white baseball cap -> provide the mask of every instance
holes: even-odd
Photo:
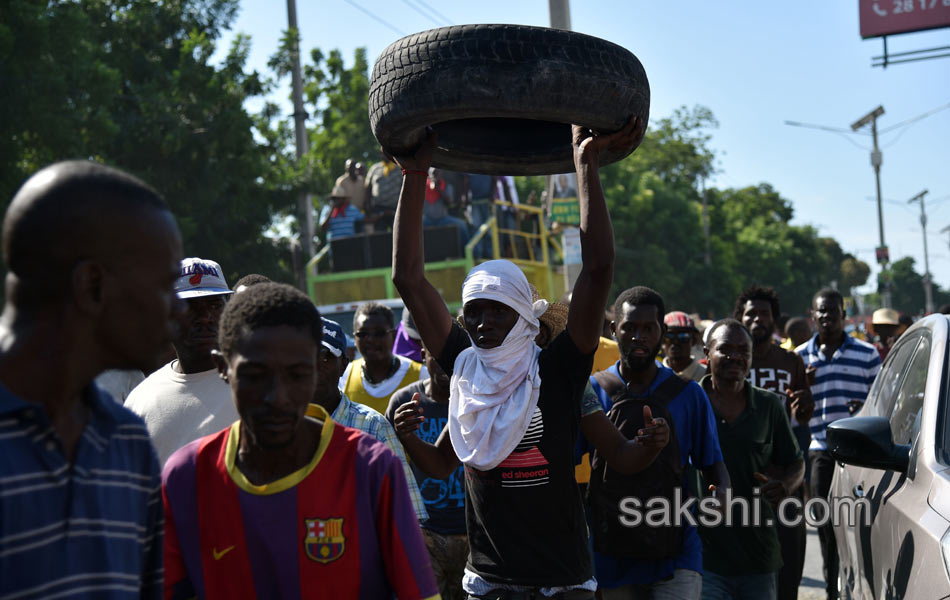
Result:
[[[214,261],[194,257],[182,259],[179,278],[175,281],[174,290],[179,298],[186,299],[207,296],[233,294],[226,282],[220,265]]]

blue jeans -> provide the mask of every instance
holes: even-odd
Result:
[[[655,582],[651,584],[634,584],[626,585],[616,588],[604,588],[600,589],[603,600],[699,600],[703,583],[703,578],[698,572],[686,569],[675,569],[672,578]]]
[[[470,237],[467,223],[462,219],[447,215],[437,219],[431,219],[423,218],[423,227],[437,227],[454,225],[459,231],[459,239],[464,253],[464,247],[468,244]]]
[[[705,570],[702,577],[702,600],[775,600],[777,595],[776,572],[763,574],[732,576],[722,576]]]
[[[504,233],[499,235],[500,252],[503,257],[518,258],[517,241],[518,235],[511,233]],[[506,210],[502,207],[498,207],[496,211],[497,226],[501,229],[506,229],[512,231],[517,231],[518,225],[516,214],[512,211]]]
[[[493,204],[491,200],[474,200],[471,205],[471,216],[474,235],[481,226],[490,219],[492,212]],[[490,258],[492,255],[492,245],[490,231],[477,243],[474,249],[474,254],[475,258]]]

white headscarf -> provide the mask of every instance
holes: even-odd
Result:
[[[506,260],[493,260],[481,264],[470,272],[463,285],[462,298],[464,304],[475,299],[487,299],[502,303],[516,311],[520,316],[499,347],[488,349],[479,348],[474,344],[459,354],[454,365],[449,403],[449,433],[454,450],[462,463],[481,470],[493,469],[512,452],[524,436],[538,402],[541,381],[538,370],[538,357],[540,350],[534,341],[539,331],[538,317],[548,308],[547,300],[532,301],[532,293],[525,275],[516,265]]]

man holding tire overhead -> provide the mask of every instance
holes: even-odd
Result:
[[[412,156],[396,157],[405,174],[394,226],[393,281],[414,318],[424,344],[451,377],[449,420],[436,445],[448,468],[460,462],[466,467],[466,518],[471,550],[462,585],[471,598],[499,598],[512,594],[577,599],[592,598],[596,583],[592,574],[583,509],[574,477],[574,447],[579,425],[580,403],[602,328],[602,317],[612,279],[614,255],[613,233],[597,170],[601,151],[632,148],[642,136],[646,122],[632,117],[620,132],[597,136],[580,126],[573,127],[573,152],[580,190],[581,236],[584,264],[574,288],[566,329],[542,351],[533,341],[538,332],[538,317],[547,307],[546,300],[533,301],[526,277],[511,261],[485,261],[470,272],[463,285],[463,313],[461,326],[449,313],[439,292],[425,279],[422,240],[422,216],[427,172],[435,144],[432,133]],[[641,443],[651,455],[654,429],[646,427]]]

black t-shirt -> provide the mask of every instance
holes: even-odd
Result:
[[[790,401],[785,394],[786,390],[796,391],[808,388],[805,366],[801,356],[795,353],[784,349],[777,345],[773,344],[769,347],[769,352],[763,357],[753,357],[749,380],[753,386],[776,392],[782,397],[788,419],[801,449],[806,452],[811,440],[810,428],[807,423],[799,423],[790,412]]]
[[[806,378],[805,367],[801,357],[772,343],[766,356],[753,358],[749,376],[749,380],[753,386],[772,391],[782,396],[788,390],[796,391],[804,389],[808,386]]]
[[[465,519],[464,468],[460,465],[447,479],[436,479],[428,476],[411,463],[412,469],[429,517],[422,525],[423,528],[441,534],[462,534],[466,532]],[[392,396],[386,411],[386,417],[392,424],[396,409],[412,400],[413,394],[418,393],[421,407],[425,418],[416,433],[420,439],[434,445],[437,441],[448,420],[448,404],[436,402],[426,395],[424,381],[418,381],[397,391]]]
[[[592,577],[588,546],[587,528],[580,494],[574,476],[574,451],[579,425],[581,398],[592,367],[593,353],[581,354],[565,330],[539,354],[540,394],[536,411],[522,441],[507,459],[488,472],[466,467],[466,520],[470,544],[468,568],[488,581],[539,587],[555,587],[581,584]],[[453,325],[438,363],[451,375],[457,355],[472,344],[461,326]]]

